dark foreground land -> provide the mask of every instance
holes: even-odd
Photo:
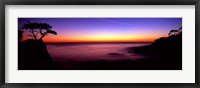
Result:
[[[149,69],[172,70],[181,70],[182,68],[182,33],[177,34],[179,35],[174,35],[167,37],[163,37],[156,40],[151,45],[142,47],[133,47],[128,49],[130,53],[134,53],[133,52],[145,55],[145,56],[149,56],[144,60],[142,61]],[[151,61],[147,61],[147,59],[149,60]]]
[[[21,70],[42,70],[55,69],[56,66],[54,64],[52,59],[47,50],[45,43],[41,40],[33,40],[31,39],[23,42],[19,42],[18,45],[18,69]]]
[[[72,66],[64,67],[58,64],[54,63],[52,59],[47,50],[45,43],[41,40],[28,40],[23,42],[19,42],[19,56],[18,69],[21,70],[181,70],[182,68],[182,34],[180,33],[176,35],[172,35],[168,37],[163,37],[154,41],[151,45],[140,47],[131,47],[127,49],[127,52],[140,54],[145,56],[144,58],[136,60],[129,60],[131,59],[126,60],[110,61],[104,60],[94,61],[90,61],[82,62]],[[111,53],[110,55],[116,56],[120,55],[116,53]],[[66,64],[72,64],[73,62],[68,61],[70,62],[66,62]]]

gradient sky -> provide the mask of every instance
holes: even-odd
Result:
[[[167,36],[167,35],[171,29],[177,29],[182,26],[182,18],[18,18],[18,26],[20,27],[25,23],[28,21],[33,22],[43,23],[47,23],[53,27],[52,29],[58,33],[57,35],[53,35],[49,34],[49,35],[44,37],[43,40],[46,42],[153,42],[156,38]],[[28,38],[26,34],[24,35],[24,39]]]

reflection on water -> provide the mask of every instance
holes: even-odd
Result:
[[[129,47],[135,47],[147,45],[150,43],[110,43],[98,44],[90,43],[88,44],[47,44],[47,48],[49,53],[55,62],[60,62],[73,60],[74,61],[80,61],[97,60],[119,60],[130,59],[134,60],[143,57],[143,56],[135,54],[132,54],[128,53],[126,49]]]

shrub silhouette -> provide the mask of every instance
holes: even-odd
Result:
[[[167,34],[170,36],[175,35],[177,35],[182,31],[182,27],[181,27],[177,30],[173,30],[175,29],[169,30],[171,31]]]
[[[28,21],[26,21],[28,22],[24,24],[20,29],[21,30],[25,30],[30,32],[30,36],[34,38],[36,40],[42,40],[42,38],[48,34],[52,34],[57,35],[57,32],[56,32],[52,30],[52,26],[48,25],[50,24],[44,23],[40,23],[34,22],[36,23],[32,23]]]

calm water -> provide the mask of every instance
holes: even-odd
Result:
[[[131,59],[133,60],[142,58],[143,56],[136,54],[132,54],[128,53],[127,48],[131,47],[135,47],[147,45],[150,43],[113,43],[97,44],[91,43],[89,44],[47,44],[48,51],[51,56],[55,62],[75,61],[82,61],[99,60],[118,60]],[[109,53],[113,53],[111,54]],[[114,56],[113,54],[114,53]]]

